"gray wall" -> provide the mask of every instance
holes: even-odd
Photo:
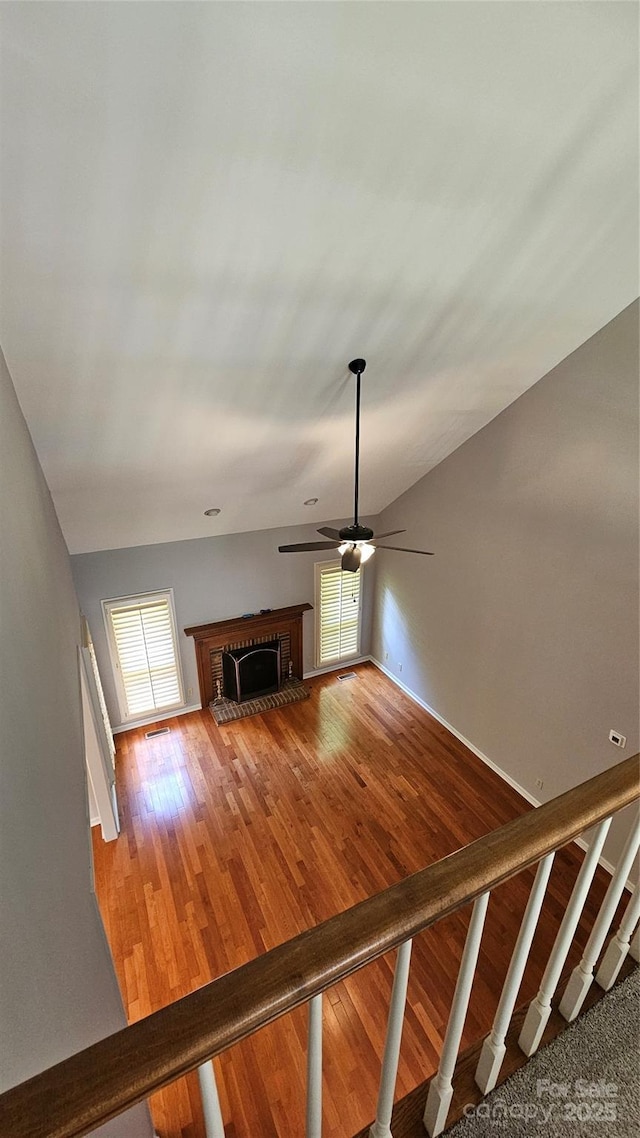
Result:
[[[0,352],[0,454],[3,460],[0,487],[0,740],[0,921],[2,933],[0,967],[0,1089],[7,1089],[126,1024],[121,999],[90,881],[90,849],[77,654],[80,632],[79,615],[65,543],[3,358]],[[102,1129],[105,1134],[138,1137],[152,1134],[147,1108],[140,1107]]]
[[[186,702],[198,704],[199,696],[194,641],[183,634],[184,627],[217,621],[266,608],[276,608],[306,602],[314,605],[314,563],[335,557],[334,551],[280,554],[277,545],[305,541],[322,540],[314,525],[291,527],[77,555],[72,558],[72,570],[81,607],[90,627],[113,726],[122,723],[110,663],[101,604],[101,600],[173,587]],[[363,570],[362,655],[368,655],[372,597],[375,569],[372,564]],[[307,612],[303,617],[304,672],[314,670],[314,612]],[[346,522],[328,522],[339,527]]]
[[[545,801],[638,750],[638,304],[633,304],[383,512],[378,520],[383,529],[407,527],[406,544],[436,551],[433,559],[379,553],[372,639],[372,655],[533,796]],[[629,737],[626,751],[616,750],[607,738],[612,727]]]

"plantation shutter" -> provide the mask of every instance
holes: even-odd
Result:
[[[355,573],[343,572],[339,564],[318,565],[319,581],[319,637],[318,666],[356,655],[359,649],[360,601],[361,570]]]
[[[107,605],[117,656],[117,661],[126,703],[126,714],[131,717],[159,709],[177,705],[183,702],[177,662],[175,638],[169,595],[156,595],[141,602],[122,604],[110,601]]]

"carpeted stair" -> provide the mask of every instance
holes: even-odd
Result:
[[[480,1138],[484,1136],[516,1138],[570,1138],[585,1135],[614,1135],[618,1138],[636,1138],[640,1132],[640,972],[637,968],[602,999],[478,1105],[467,1109],[467,1116],[446,1131],[447,1138]]]

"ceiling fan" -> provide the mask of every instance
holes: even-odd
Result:
[[[355,472],[354,501],[354,519],[353,524],[338,530],[327,527],[320,527],[317,532],[330,539],[322,542],[313,542],[279,546],[279,552],[286,553],[338,549],[342,556],[342,570],[356,573],[361,564],[366,562],[375,551],[375,547],[430,556],[434,555],[427,551],[377,544],[383,539],[407,531],[397,530],[375,535],[370,528],[360,525],[358,519],[359,469],[360,405],[361,376],[366,367],[366,360],[356,358],[349,363],[349,368],[356,378]]]

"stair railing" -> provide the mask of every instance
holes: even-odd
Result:
[[[613,815],[640,797],[638,756],[634,756],[367,900],[228,973],[165,1008],[104,1039],[0,1096],[0,1134],[18,1138],[73,1138],[84,1135],[186,1073],[198,1068],[207,1138],[224,1138],[224,1127],[211,1059],[300,1004],[309,1004],[307,1138],[320,1138],[322,1113],[322,992],[392,949],[398,949],[376,1116],[370,1138],[392,1138],[390,1125],[413,937],[470,902],[474,903],[438,1072],[431,1082],[424,1115],[425,1128],[433,1138],[445,1128],[451,1095],[451,1082],[466,1014],[491,890],[531,865],[538,867],[490,1035],[485,1042],[476,1073],[477,1084],[485,1094],[498,1080],[505,1038],[538,919],[555,851],[597,826],[580,871],[537,996],[530,1006],[519,1041],[526,1055],[536,1051]],[[640,830],[635,826],[613,876],[581,960],[559,1008],[570,1020],[584,1000],[640,840]],[[627,952],[638,958],[638,894],[636,890],[595,977],[605,988],[613,983]]]

